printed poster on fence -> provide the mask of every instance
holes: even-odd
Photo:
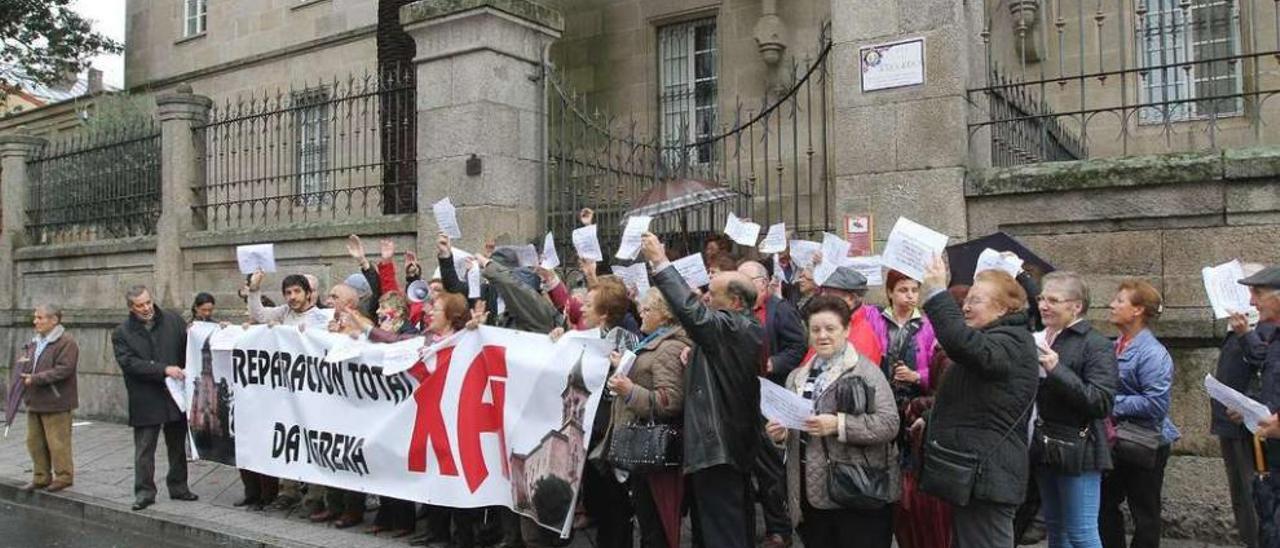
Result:
[[[226,398],[214,397],[215,409],[192,406],[191,421],[225,417],[214,430],[234,444],[234,461],[238,467],[273,476],[443,506],[469,508],[503,504],[562,534],[569,532],[596,409],[608,367],[609,344],[594,337],[566,336],[554,343],[545,335],[486,327],[462,333],[433,347],[393,358],[392,345],[357,343],[342,335],[282,326],[253,326],[237,335],[229,351],[209,342],[218,335],[205,328],[192,328],[187,355],[206,354],[212,395],[228,385]],[[343,347],[340,361],[326,361],[330,350]],[[397,345],[422,345],[422,338]],[[202,448],[201,456],[219,454]]]

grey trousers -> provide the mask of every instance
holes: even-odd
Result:
[[[187,482],[187,463],[185,450],[187,441],[187,423],[185,419],[159,425],[134,427],[135,460],[135,481],[134,485],[135,501],[154,501],[157,491],[154,481],[155,467],[155,453],[159,437],[162,430],[164,435],[169,467],[166,479],[166,485],[170,497],[186,494],[190,492]]]
[[[1249,548],[1258,548],[1258,517],[1254,508],[1252,484],[1255,469],[1252,440],[1248,437],[1239,439],[1219,438],[1237,529],[1242,541]]]
[[[1009,548],[1015,546],[1013,530],[1013,520],[1018,506],[992,503],[974,500],[967,507],[952,507],[953,523],[952,548]]]

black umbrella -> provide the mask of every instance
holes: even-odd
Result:
[[[1008,251],[1014,253],[1024,261],[1024,269],[1039,269],[1039,275],[1054,271],[1054,267],[1013,237],[1003,232],[997,232],[992,234],[949,246],[945,248],[952,277],[951,285],[972,285],[974,272],[979,257],[984,250],[989,248],[1002,252]]]

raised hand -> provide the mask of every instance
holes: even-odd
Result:
[[[439,258],[447,258],[451,257],[451,247],[449,238],[445,233],[441,232],[437,235],[436,247]]]
[[[642,237],[642,246],[641,250],[646,260],[651,264],[657,264],[666,260],[666,254],[664,245],[657,236],[650,232],[646,232]]]
[[[579,219],[582,225],[584,226],[593,224],[594,218],[594,211],[590,208],[583,208],[579,214]]]
[[[255,292],[259,291],[265,274],[259,267],[251,275],[248,284],[249,291]]]
[[[381,259],[385,261],[393,258],[395,250],[395,246],[393,241],[389,239],[383,239],[379,241]]]

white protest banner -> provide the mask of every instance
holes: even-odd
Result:
[[[641,245],[641,238],[649,229],[652,217],[640,215],[636,216],[628,217],[622,237],[619,249],[614,258],[630,261],[635,259],[639,252]]]
[[[821,250],[821,243],[803,240],[789,240],[790,255],[793,262],[798,268],[804,269],[812,267],[815,254]]]
[[[282,478],[442,506],[468,508],[502,505],[534,519],[541,525],[566,535],[570,529],[595,412],[608,370],[609,342],[591,338],[563,337],[554,343],[545,335],[487,327],[466,332],[430,348],[406,370],[392,373],[372,358],[404,360],[399,346],[423,346],[421,337],[393,345],[368,344],[356,358],[338,363],[325,360],[326,352],[346,336],[284,326],[256,326],[243,333],[231,351],[209,351],[207,330],[194,328],[188,338],[188,355],[212,371],[211,381],[230,406],[213,411],[235,419],[221,422],[223,437],[233,445],[235,466]]]
[[[435,217],[439,230],[451,239],[458,239],[462,237],[461,231],[456,218],[456,209],[448,197],[446,197],[432,205],[433,213]]]
[[[260,269],[264,272],[276,272],[276,265],[274,254],[274,244],[266,244],[244,245],[236,247],[237,260],[240,272],[247,275]]]
[[[542,257],[540,265],[543,269],[551,270],[557,268],[561,263],[555,248],[554,236],[554,232],[548,232],[544,239]]]
[[[903,217],[899,217],[888,238],[882,254],[883,266],[896,270],[917,281],[921,281],[926,267],[935,257],[943,254],[949,237]]]
[[[738,244],[755,248],[761,228],[759,224],[751,222],[743,221],[731,212],[729,212],[724,232],[727,235]]]
[[[780,253],[786,249],[787,240],[786,235],[785,223],[777,223],[770,226],[765,238],[760,242],[759,251],[764,254],[775,253]]]
[[[1015,256],[1005,254],[990,248],[986,248],[980,254],[976,264],[974,275],[976,279],[977,274],[986,270],[999,270],[1004,271],[1016,278],[1022,269],[1023,261]]]
[[[572,239],[575,250],[580,258],[593,261],[601,261],[603,257],[597,235],[597,225],[592,224],[576,229],[572,233]]]
[[[696,253],[677,260],[671,263],[690,287],[696,289],[710,284],[710,276],[707,270],[701,253]]]
[[[612,265],[611,269],[614,274],[623,280],[624,284],[635,289],[638,296],[642,296],[647,292],[650,287],[647,268],[645,263],[641,262],[625,267],[617,265]]]
[[[1212,267],[1206,267],[1202,269],[1202,275],[1207,294],[1216,319],[1229,318],[1232,312],[1241,313],[1252,316],[1257,314],[1256,309],[1250,305],[1250,293],[1247,287],[1241,285],[1237,282],[1245,277],[1242,264],[1237,259],[1223,264]]]

